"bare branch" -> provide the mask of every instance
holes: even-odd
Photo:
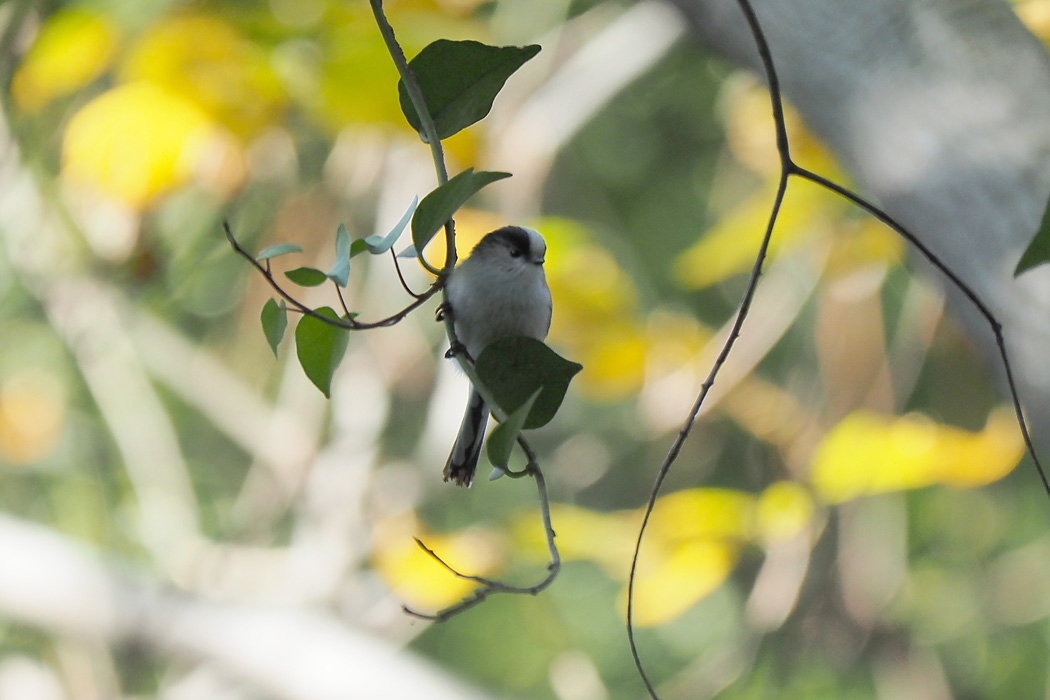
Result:
[[[750,308],[767,250],[789,179],[793,175],[814,183],[844,198],[884,223],[917,248],[923,256],[949,279],[987,321],[994,335],[1006,374],[1010,394],[1019,427],[1029,454],[1033,460],[1045,490],[1050,497],[1050,483],[1033,445],[1016,386],[1000,323],[980,297],[914,234],[876,206],[850,190],[796,164],[791,158],[779,81],[771,52],[760,23],[749,0],[737,0],[757,48],[768,85],[775,124],[777,149],[780,165],[779,183],[768,224],[731,331],[714,363],[684,424],[660,467],[649,497],[633,555],[628,587],[627,616],[627,633],[634,661],[649,694],[655,700],[660,700],[639,656],[634,633],[633,617],[634,585],[641,545],[649,520],[665,478],[677,457],[720,370],[731,350]]]
[[[516,586],[500,581],[479,576],[462,573],[449,564],[432,549],[419,539],[415,538],[416,543],[433,559],[458,578],[480,584],[479,588],[459,602],[434,614],[421,613],[406,606],[402,606],[403,612],[417,618],[437,622],[442,622],[481,603],[492,595],[500,593],[536,595],[547,588],[555,579],[560,571],[561,561],[559,553],[554,542],[555,534],[551,523],[549,498],[544,477],[534,457],[530,457],[530,462],[525,470],[535,478],[541,509],[541,515],[550,557],[546,576],[540,581],[530,586]]]

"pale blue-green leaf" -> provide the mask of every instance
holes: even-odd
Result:
[[[326,274],[326,277],[332,280],[341,287],[346,287],[349,281],[350,265],[350,251],[351,245],[350,236],[345,224],[340,223],[337,231],[335,248],[336,248],[335,260],[332,266]]]
[[[381,254],[387,252],[395,243],[401,235],[408,224],[417,208],[419,201],[418,197],[415,197],[403,216],[385,236],[381,236],[377,234],[371,235],[363,239],[370,253],[374,254]]]
[[[255,259],[258,261],[264,261],[279,256],[291,253],[302,252],[302,248],[296,244],[282,243],[267,247],[258,253]]]

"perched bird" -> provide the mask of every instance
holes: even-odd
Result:
[[[552,300],[543,269],[547,244],[536,230],[515,226],[507,226],[487,234],[474,248],[468,258],[458,265],[448,278],[446,311],[451,311],[455,332],[459,341],[472,359],[477,359],[486,346],[497,339],[508,336],[527,336],[540,340],[546,337],[552,317]],[[468,487],[474,476],[482,446],[489,410],[481,396],[472,386],[460,430],[444,469],[444,480]]]

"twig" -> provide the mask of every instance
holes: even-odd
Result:
[[[416,293],[410,288],[405,279],[400,268],[397,255],[394,252],[392,247],[390,251],[393,262],[397,275],[402,286],[406,293],[418,300],[422,295]]]
[[[1050,481],[1033,444],[1016,385],[1002,330],[1002,325],[976,292],[953,271],[917,237],[892,217],[854,192],[791,162],[791,173],[816,184],[844,198],[865,211],[892,229],[914,246],[926,260],[947,277],[951,282],[972,304],[988,323],[993,333],[1005,372],[1009,392],[1015,414],[1027,451],[1031,457],[1046,493],[1050,498]]]
[[[425,140],[430,147],[439,185],[445,184],[448,180],[447,168],[445,164],[441,141],[435,124],[426,105],[422,91],[402,49],[396,39],[394,32],[383,11],[383,0],[369,0],[374,16],[390,55],[419,118]],[[449,274],[455,267],[457,260],[455,241],[454,221],[450,219],[445,225],[446,247],[446,260],[442,274]],[[429,265],[422,256],[422,251],[418,251],[421,261],[429,269]]]
[[[274,291],[291,305],[291,309],[331,325],[349,330],[365,330],[396,325],[413,311],[444,288],[445,278],[440,277],[422,294],[415,296],[415,300],[391,316],[372,322],[362,322],[350,317],[338,319],[322,315],[296,299],[277,282],[267,260],[265,265],[261,263],[249,252],[242,247],[233,234],[228,221],[224,221],[223,226],[227,240],[236,252],[250,262],[265,279]],[[349,317],[349,313],[344,302],[343,307]]]
[[[653,700],[660,700],[639,656],[633,626],[634,586],[642,541],[653,509],[663,483],[693,425],[718,373],[728,357],[750,308],[771,237],[790,176],[794,175],[818,185],[844,198],[884,223],[917,248],[922,255],[949,279],[978,310],[990,325],[1000,352],[1017,421],[1027,449],[1034,462],[1046,492],[1050,497],[1050,483],[1033,445],[1014,378],[1006,347],[1001,324],[980,297],[916,236],[882,210],[850,190],[796,164],[791,157],[779,81],[771,52],[760,23],[749,0],[737,0],[757,47],[768,85],[775,125],[777,150],[780,163],[779,183],[766,230],[731,331],[705,380],[685,422],[660,467],[649,497],[633,555],[628,585],[627,616],[627,632],[634,662],[646,688]]]
[[[517,586],[480,576],[465,574],[457,570],[441,558],[438,554],[419,539],[415,538],[416,543],[432,558],[458,578],[480,584],[479,588],[459,602],[433,614],[420,613],[403,604],[402,608],[405,613],[420,619],[437,622],[442,622],[481,603],[492,595],[500,593],[524,595],[536,595],[548,587],[556,578],[560,570],[561,562],[560,555],[554,542],[555,534],[551,523],[549,499],[543,474],[535,460],[531,459],[527,471],[535,478],[541,506],[541,514],[550,556],[546,576],[536,584],[529,586]]]
[[[333,285],[334,287],[341,306],[344,312],[346,318],[350,318],[353,316],[349,310],[339,284],[332,280]]]

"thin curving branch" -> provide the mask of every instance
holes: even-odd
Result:
[[[1008,388],[1016,419],[1028,453],[1032,459],[1045,491],[1050,498],[1050,481],[1034,446],[1024,413],[1007,349],[1001,323],[978,294],[953,271],[915,235],[885,212],[850,190],[798,165],[791,162],[791,173],[825,188],[856,205],[892,229],[915,247],[923,257],[947,277],[952,283],[972,304],[987,322],[994,336],[1006,376]]]
[[[392,247],[390,250],[391,256],[396,273],[401,284],[406,293],[416,299],[420,299],[423,295],[415,292],[410,288],[404,276],[400,267],[397,254],[394,251]]]
[[[348,318],[335,319],[322,315],[298,300],[285,290],[275,278],[268,260],[265,265],[261,263],[237,241],[228,222],[224,220],[223,225],[226,237],[234,251],[247,260],[262,275],[273,290],[290,305],[292,309],[333,326],[349,330],[366,330],[395,325],[444,288],[445,277],[439,277],[423,294],[415,295],[415,300],[393,315],[373,322],[362,322],[350,317],[344,302],[343,307],[347,312]],[[340,301],[343,301],[340,293]]]
[[[416,544],[433,559],[458,578],[480,584],[479,588],[459,602],[436,613],[431,614],[421,613],[403,605],[402,610],[407,614],[420,619],[437,622],[442,622],[481,603],[494,594],[537,595],[551,585],[559,573],[561,564],[560,555],[554,542],[554,533],[551,521],[549,499],[543,474],[535,460],[531,458],[526,470],[536,481],[541,509],[542,522],[545,530],[550,557],[546,577],[531,586],[516,586],[497,580],[462,573],[450,565],[433,550],[419,539],[415,537]]]
[[[421,619],[443,621],[480,603],[494,593],[510,593],[535,595],[549,586],[559,574],[561,562],[550,517],[550,503],[545,480],[535,454],[523,437],[519,435],[518,442],[529,460],[525,472],[535,478],[542,519],[550,556],[546,576],[535,585],[523,587],[485,578],[463,574],[451,567],[421,541],[415,540],[426,552],[458,577],[481,583],[482,587],[459,603],[432,615],[423,614],[403,606],[406,613]],[[448,179],[440,138],[417,81],[384,13],[382,0],[370,0],[371,8],[392,59],[420,119],[426,141],[430,146],[439,183],[444,184]],[[457,263],[454,222],[451,218],[445,225],[446,241],[446,259],[442,271],[433,270],[419,252],[421,262],[439,276],[427,294],[444,288],[444,282]],[[475,372],[472,362],[466,353],[457,353],[456,358],[467,377],[478,390],[499,419],[503,420],[505,416],[489,390]],[[443,292],[443,307],[447,311],[441,316],[451,348],[460,346],[448,304],[447,293]]]
[[[757,48],[769,88],[776,133],[776,140],[780,169],[779,181],[768,224],[732,328],[704,383],[690,412],[659,469],[649,497],[633,555],[628,584],[627,617],[627,632],[633,659],[648,692],[654,700],[661,700],[639,656],[633,625],[634,585],[641,546],[648,523],[663,483],[678,455],[718,374],[729,355],[750,308],[783,198],[791,175],[814,183],[846,199],[891,228],[919,250],[922,255],[951,281],[987,321],[994,335],[1006,374],[1010,394],[1018,424],[1028,452],[1034,462],[1045,491],[1050,497],[1050,482],[1034,448],[1017,389],[1000,322],[977,294],[914,234],[879,208],[850,190],[796,164],[791,157],[779,80],[768,42],[750,0],[737,0]]]

